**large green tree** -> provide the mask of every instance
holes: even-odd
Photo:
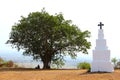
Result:
[[[13,44],[11,45],[19,50],[22,49],[24,50],[23,54],[26,55],[33,56],[33,59],[37,60],[41,60],[43,63],[43,69],[50,69],[50,65],[52,61],[60,60],[62,61],[64,55],[70,55],[71,57],[75,57],[77,51],[82,51],[80,52],[88,54],[87,49],[91,48],[90,47],[90,42],[86,39],[90,37],[90,32],[88,31],[81,31],[76,25],[72,24],[71,20],[65,20],[62,14],[61,13],[59,14],[51,15],[43,9],[42,8],[41,12],[34,12],[30,13],[27,17],[23,17],[23,15],[17,24],[16,22],[12,27],[12,28],[9,39],[7,42],[8,43]]]

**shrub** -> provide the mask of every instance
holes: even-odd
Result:
[[[4,61],[1,57],[0,59],[0,67],[2,67],[4,62]]]
[[[19,66],[15,64],[14,63],[12,60],[6,61],[1,58],[0,59],[0,66],[1,68],[8,67],[13,67],[17,68]]]
[[[15,69],[16,68],[18,68],[20,67],[16,64],[14,64]]]
[[[83,63],[78,63],[77,68],[78,69],[88,69],[89,71],[90,67],[90,63],[86,62],[81,62]]]
[[[0,63],[3,63],[4,61],[1,57],[0,59]]]
[[[9,60],[11,61],[8,61],[6,66],[9,67],[13,67],[14,64],[13,61]]]

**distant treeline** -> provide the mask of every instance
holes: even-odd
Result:
[[[17,68],[19,66],[17,65],[11,60],[7,61],[3,60],[4,59],[0,57],[0,68],[7,68],[5,67],[14,68],[14,67]]]

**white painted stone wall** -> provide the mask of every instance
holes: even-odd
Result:
[[[96,46],[94,51],[93,49],[93,60],[91,66],[91,72],[113,72],[114,70],[112,63],[111,65],[110,56],[110,50],[108,50],[108,48],[106,44],[106,40],[104,38],[103,29],[99,29],[98,32],[98,39],[96,41]]]

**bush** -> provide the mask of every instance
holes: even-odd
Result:
[[[16,64],[14,64],[14,68],[18,68],[20,67]]]
[[[2,67],[4,62],[4,61],[0,56],[0,67]]]
[[[16,63],[15,65],[14,62],[10,60],[11,61],[5,61],[1,67],[16,67]]]
[[[1,68],[8,67],[15,67],[15,68],[19,66],[15,64],[14,63],[12,60],[6,61],[1,58],[0,59],[0,66]]]
[[[1,65],[4,61],[1,57],[0,59],[0,63]]]
[[[7,67],[13,67],[14,64],[13,61],[11,61],[11,60],[7,62]]]
[[[90,63],[86,62],[81,62],[83,63],[78,63],[77,68],[78,69],[86,69],[90,70],[91,66],[90,68]]]

